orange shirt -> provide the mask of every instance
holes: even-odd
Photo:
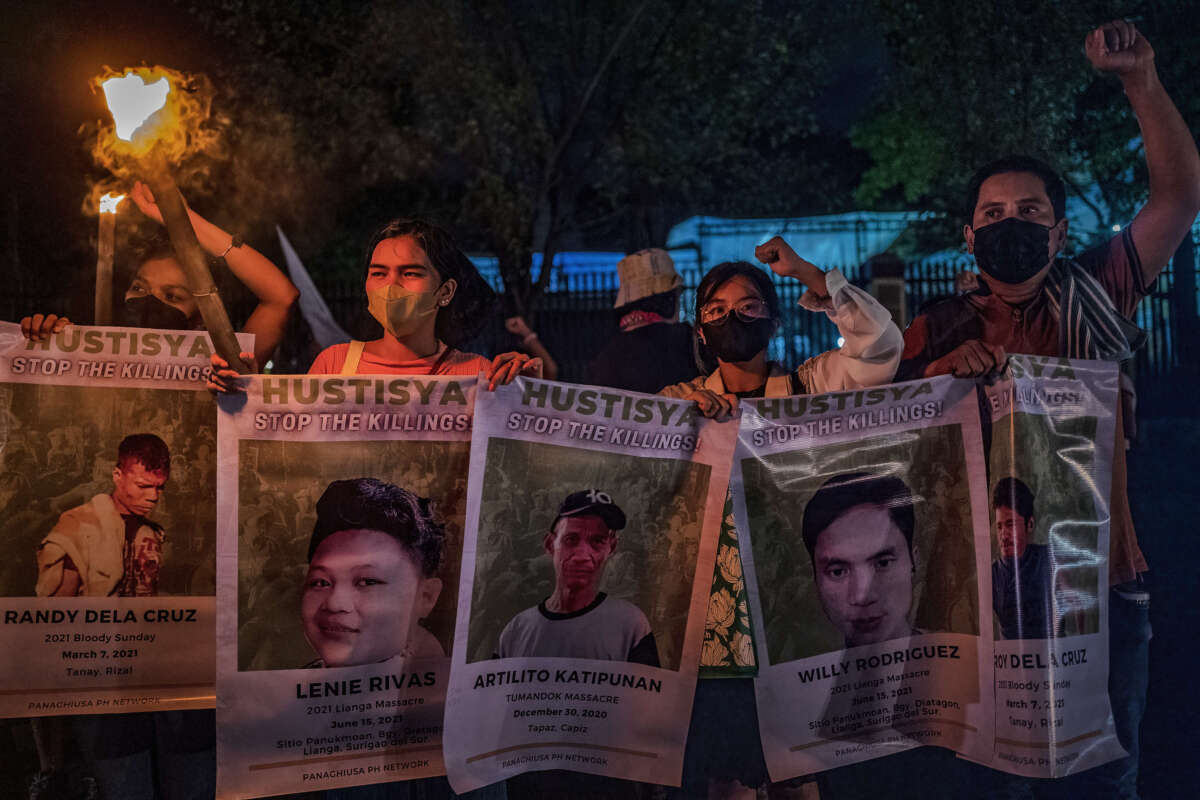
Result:
[[[483,356],[454,349],[438,364],[448,346],[443,344],[432,356],[406,361],[390,361],[381,359],[364,349],[355,374],[462,375],[475,375],[482,371],[486,373],[491,368],[491,361]],[[347,342],[328,347],[317,356],[309,370],[309,374],[341,374],[351,344]],[[438,368],[435,373],[431,371],[436,363]]]

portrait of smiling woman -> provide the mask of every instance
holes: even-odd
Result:
[[[301,601],[301,616],[305,637],[317,657],[307,667],[336,667],[376,663],[396,659],[445,656],[441,643],[419,622],[431,613],[441,592],[443,582],[437,576],[444,557],[445,529],[432,515],[429,501],[393,484],[369,477],[331,482],[316,504],[317,518],[309,544],[308,565]]]

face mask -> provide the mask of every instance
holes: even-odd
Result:
[[[726,362],[747,362],[766,348],[775,329],[775,321],[770,318],[754,318],[749,321],[744,320],[735,312],[731,312],[725,317],[715,321],[701,324],[705,342],[710,351],[720,360]]]
[[[391,285],[368,291],[368,312],[393,336],[399,338],[409,336],[419,329],[427,319],[436,315],[438,308],[436,291],[422,292],[413,292],[391,283]]]
[[[125,327],[152,328],[179,330],[187,330],[191,328],[189,318],[183,311],[160,300],[151,294],[139,297],[127,299],[118,314],[117,324]]]
[[[1005,284],[1020,284],[1036,275],[1048,262],[1050,228],[1037,223],[1012,217],[975,229],[973,250],[978,266],[987,275]]]

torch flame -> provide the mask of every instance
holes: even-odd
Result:
[[[229,126],[228,119],[212,112],[213,87],[204,75],[198,73],[186,74],[162,65],[112,69],[107,67],[91,81],[92,90],[102,93],[113,113],[110,118],[90,123],[84,128],[96,163],[111,174],[111,179],[95,187],[84,201],[83,211],[91,216],[97,212],[99,196],[110,189],[115,194],[145,175],[145,158],[166,160],[176,171],[176,179],[183,185],[191,185],[214,164],[227,161],[219,135]]]
[[[99,203],[100,213],[116,214],[119,203],[127,196],[125,194],[117,195],[111,193],[107,193],[100,198]]]
[[[121,140],[132,141],[135,133],[157,112],[165,106],[167,98],[172,86],[165,76],[148,85],[140,74],[128,73],[121,77],[114,77],[103,81],[101,85],[116,126],[116,134]]]

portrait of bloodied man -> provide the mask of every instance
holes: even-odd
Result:
[[[112,490],[94,495],[89,501],[64,512],[38,546],[36,594],[41,597],[108,596],[132,597],[157,595],[166,534],[162,526],[149,518],[162,497],[171,472],[171,454],[162,439],[150,432],[125,436],[118,446],[116,462],[112,469]]]

